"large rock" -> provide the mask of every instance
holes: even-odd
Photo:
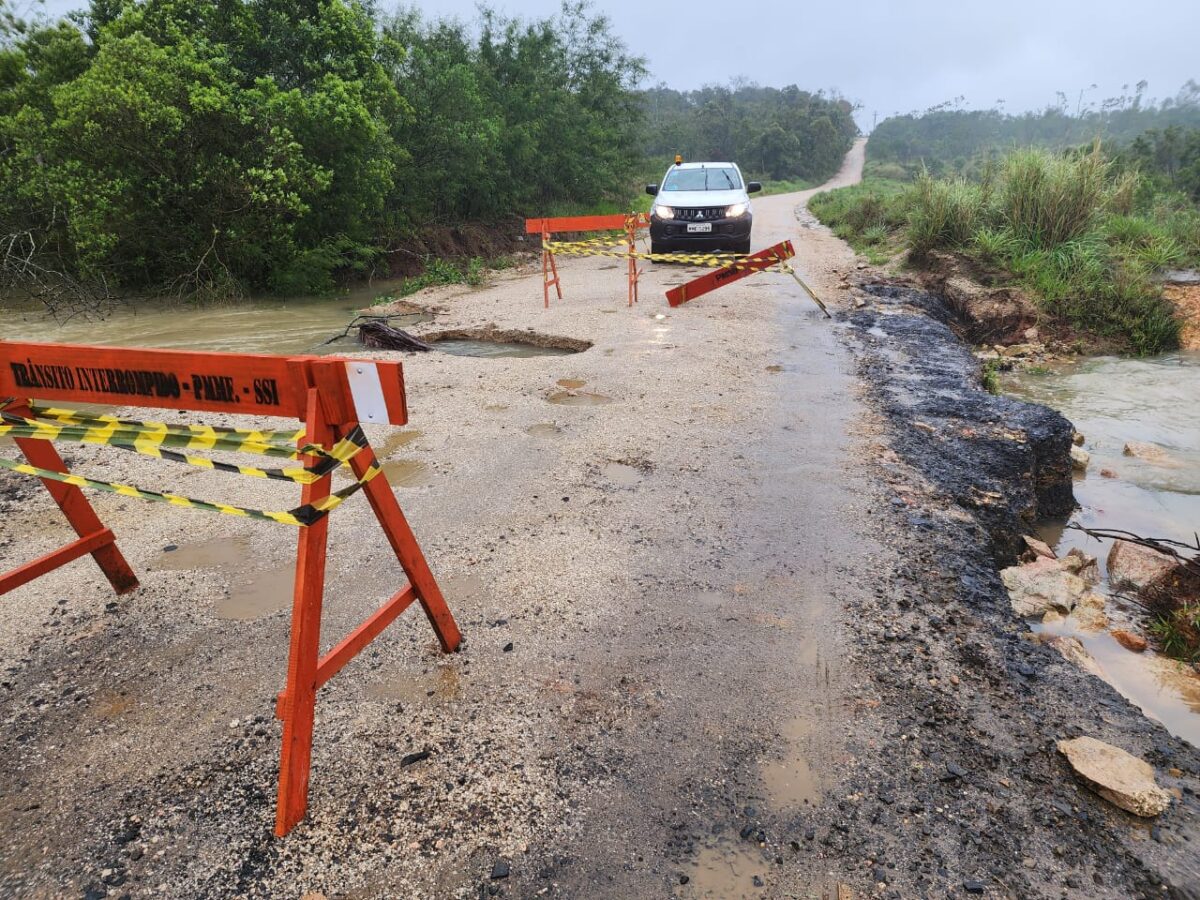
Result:
[[[1067,759],[1074,770],[1088,782],[1089,786],[1102,797],[1117,806],[1138,816],[1149,817],[1157,816],[1168,808],[1172,796],[1157,785],[1153,768],[1146,762],[1117,747],[1091,737],[1084,736],[1070,740],[1059,740],[1056,747]]]
[[[1072,610],[1087,590],[1088,584],[1068,567],[1072,564],[1063,560],[1040,558],[1032,563],[1003,569],[1000,574],[1005,587],[1008,591],[1014,612],[1021,617],[1041,615],[1052,608],[1066,613]]]
[[[1100,577],[1097,559],[1087,554],[1078,548],[1072,548],[1062,560],[1067,570],[1080,577],[1090,587],[1094,586],[1099,583]],[[1102,600],[1100,605],[1104,606]]]
[[[1175,569],[1178,563],[1173,557],[1134,543],[1118,540],[1113,544],[1107,559],[1109,583],[1114,589],[1140,591]]]

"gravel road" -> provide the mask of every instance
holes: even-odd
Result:
[[[989,558],[990,540],[981,528],[948,532],[937,554],[895,519],[895,422],[879,399],[900,389],[867,364],[870,321],[848,316],[856,291],[854,254],[804,212],[809,192],[755,200],[755,243],[796,242],[797,268],[840,317],[829,322],[785,275],[755,275],[672,311],[661,292],[700,273],[680,265],[648,265],[639,306],[626,307],[623,264],[591,257],[560,262],[565,299],[542,309],[540,272],[527,265],[478,289],[441,289],[412,298],[438,313],[423,331],[497,327],[591,342],[577,355],[482,359],[435,353],[404,356],[412,427],[371,433],[466,638],[462,652],[442,657],[422,616],[409,612],[319,694],[309,817],[283,841],[271,837],[280,727],[271,715],[286,663],[289,574],[296,536],[289,529],[99,496],[95,502],[144,582],[133,596],[113,599],[90,562],[77,562],[2,599],[0,630],[0,891],[26,897],[734,897],[956,896],[979,888],[991,896],[1187,896],[1196,763],[1176,746],[1179,839],[1162,841],[1071,783],[1059,790],[1089,829],[1065,862],[1047,835],[1086,827],[1038,818],[1043,778],[1069,778],[1044,747],[1049,720],[1015,730],[1006,780],[1019,802],[983,795],[998,763],[985,751],[970,758],[969,788],[911,752],[942,753],[963,735],[903,737],[921,721],[961,726],[904,675],[962,663],[954,636],[941,635],[913,656],[885,634],[895,599],[963,591],[957,573],[924,581],[911,560]],[[364,502],[335,511],[322,645],[329,646],[396,589],[400,576]],[[70,460],[88,473],[274,509],[295,505],[279,488],[83,447]],[[0,569],[65,542],[66,530],[44,496],[16,493],[0,482]],[[1039,701],[980,683],[978,696],[1003,705],[999,720]],[[1010,808],[1036,841],[972,839],[1001,826]],[[863,167],[861,142],[831,185],[856,182]],[[978,634],[1015,627],[991,600]],[[1160,728],[1137,720],[1141,746],[1167,745]],[[1152,850],[1127,854],[1121,841],[1142,840]],[[1000,669],[1000,686],[1021,676]]]

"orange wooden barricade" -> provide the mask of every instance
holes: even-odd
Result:
[[[775,245],[740,259],[735,263],[708,273],[692,281],[674,288],[665,293],[671,307],[675,307],[754,273],[780,264],[796,255],[790,240],[785,240]]]
[[[29,416],[29,399],[296,418],[306,425],[301,443],[331,447],[360,424],[405,425],[408,419],[402,369],[400,363],[328,358],[166,351],[0,341],[0,398],[17,398],[8,411]],[[415,601],[419,601],[444,651],[455,651],[461,640],[459,629],[385,476],[380,475],[364,483],[364,492],[409,581],[328,654],[318,656],[328,534],[327,516],[300,528],[286,686],[277,701],[277,714],[284,722],[275,834],[283,836],[303,818],[307,802],[316,691]],[[101,521],[80,488],[44,478],[43,482],[80,539],[0,577],[0,595],[89,553],[119,595],[137,588],[137,578],[117,547],[115,536]],[[65,463],[47,439],[15,438],[17,446],[34,467],[66,473]],[[330,496],[332,472],[303,486],[302,503],[313,503]],[[369,444],[349,461],[359,480],[376,461]]]
[[[587,216],[547,218],[532,218],[526,220],[526,234],[540,234],[542,242],[542,260],[544,291],[544,306],[548,309],[550,288],[554,286],[559,300],[563,298],[561,285],[553,252],[546,247],[552,234],[570,232],[625,231],[628,254],[628,306],[638,302],[638,280],[642,270],[638,267],[635,255],[637,231],[649,226],[649,219],[646,213]]]

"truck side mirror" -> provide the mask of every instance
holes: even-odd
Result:
[[[648,184],[646,187],[646,193],[653,196],[657,195],[659,189],[657,185],[652,184]]]
[[[763,187],[761,183],[756,181],[749,181],[747,187],[747,193],[754,193],[762,191]]]

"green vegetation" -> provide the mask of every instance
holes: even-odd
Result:
[[[1048,314],[1084,331],[1106,337],[1142,355],[1176,347],[1180,328],[1153,275],[1162,268],[1200,264],[1200,211],[1183,195],[1163,192],[1123,155],[1108,156],[1098,143],[1089,148],[1058,153],[1036,148],[1017,150],[981,166],[975,179],[952,173],[940,178],[923,171],[912,183],[873,181],[817,198],[812,210],[841,236],[878,261],[907,248],[910,263],[922,266],[934,251],[954,252],[988,269],[1005,273],[1029,290]]]
[[[886,262],[900,249],[899,229],[906,224],[909,204],[908,185],[898,181],[871,179],[854,186],[816,195],[809,203],[810,210],[837,235],[875,264]]]
[[[404,278],[399,287],[393,291],[375,298],[375,306],[388,303],[396,299],[406,297],[429,287],[463,284],[478,286],[484,283],[487,268],[498,270],[512,267],[513,263],[510,258],[504,257],[489,263],[479,257],[473,257],[461,262],[430,256],[424,256],[421,274]]]
[[[613,36],[606,19],[573,2],[553,19],[522,22],[484,11],[475,34],[452,22],[425,23],[413,12],[385,19],[360,0],[97,0],[73,19],[32,24],[18,21],[8,0],[0,0],[0,235],[9,249],[0,266],[9,283],[32,271],[110,289],[224,295],[248,289],[306,293],[378,268],[382,249],[427,223],[531,214],[562,203],[577,207],[623,199],[640,156],[642,63]]]
[[[660,85],[643,92],[643,103],[646,121],[644,148],[647,158],[662,160],[661,168],[651,181],[657,181],[677,152],[687,158],[737,161],[748,177],[774,181],[797,180],[819,184],[836,173],[858,130],[853,118],[854,106],[842,98],[804,91],[793,85],[780,89],[737,83],[729,87],[711,86],[685,93]]]

